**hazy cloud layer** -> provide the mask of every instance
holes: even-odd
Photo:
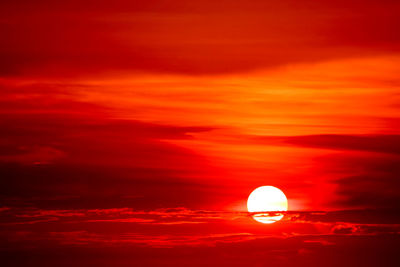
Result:
[[[196,74],[207,74],[239,72],[298,62],[310,62],[356,56],[380,55],[399,51],[399,40],[397,32],[399,4],[395,1],[337,1],[330,3],[313,0],[300,2],[291,0],[275,2],[251,1],[218,1],[198,1],[189,3],[185,1],[129,1],[119,0],[112,3],[101,1],[73,1],[56,3],[36,0],[34,5],[27,0],[1,3],[1,34],[8,37],[2,40],[0,48],[1,59],[0,72],[3,76],[27,75],[34,76],[71,76],[123,71]]]

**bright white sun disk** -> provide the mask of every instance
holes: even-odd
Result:
[[[253,218],[257,221],[263,223],[273,223],[283,218],[283,214],[277,215],[269,215],[268,212],[278,212],[287,211],[288,207],[288,202],[286,197],[284,193],[279,189],[273,186],[262,186],[257,188],[250,194],[248,199],[247,204],[248,211],[254,213]]]

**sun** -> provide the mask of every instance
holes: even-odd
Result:
[[[273,223],[282,219],[284,215],[278,212],[287,211],[288,207],[288,202],[286,197],[284,193],[279,189],[273,186],[261,186],[252,191],[248,198],[247,204],[248,212],[254,213],[253,218],[257,221],[263,223]]]

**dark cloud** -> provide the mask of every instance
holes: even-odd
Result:
[[[400,221],[400,217],[399,213],[397,209],[382,208],[381,209],[341,210],[325,212],[319,212],[315,211],[309,212],[301,212],[297,211],[289,212],[286,219],[296,222],[297,221],[329,223],[334,223],[339,222],[351,224],[398,224]]]
[[[330,177],[326,182],[335,187],[335,192],[336,196],[332,200],[327,200],[327,204],[342,208],[344,207],[352,209],[363,208],[400,209],[400,193],[398,189],[400,185],[398,177],[400,176],[400,135],[345,135],[325,134],[323,135],[294,136],[284,137],[257,137],[257,141],[269,145],[284,145],[331,150],[332,153],[327,153],[323,156],[319,156],[313,159],[314,173],[317,169],[321,176],[322,175]]]
[[[379,236],[377,237],[338,237],[326,238],[333,245],[326,245],[316,242],[303,242],[310,239],[302,238],[284,239],[268,238],[236,243],[219,243],[212,247],[204,246],[182,246],[178,248],[152,248],[130,245],[102,247],[74,247],[73,245],[61,247],[53,247],[49,246],[43,249],[34,249],[17,250],[10,248],[2,255],[4,260],[11,265],[24,264],[47,266],[86,266],[90,265],[103,266],[129,266],[133,265],[150,266],[202,266],[206,265],[213,266],[229,265],[234,266],[265,266],[269,265],[280,266],[326,266],[378,266],[382,264],[388,266],[397,266],[399,262],[396,251],[399,244],[399,236]]]
[[[400,193],[398,189],[400,185],[398,178],[400,174],[400,158],[397,156],[378,156],[343,155],[334,158],[338,167],[327,167],[326,172],[333,171],[337,172],[337,178],[332,181],[337,187],[336,192],[338,196],[337,204],[349,207],[365,207],[385,209],[400,209]]]
[[[298,136],[283,138],[285,142],[289,143],[289,144],[307,147],[319,148],[337,150],[354,150],[372,152],[395,154],[400,154],[400,135],[335,135],[320,135]]]
[[[191,139],[191,133],[213,130],[209,127],[184,127],[143,122],[135,120],[109,119],[105,113],[105,109],[98,106],[70,100],[55,92],[49,93],[35,86],[29,90],[25,87],[17,88],[13,93],[11,89],[4,97],[9,105],[0,107],[0,177],[0,198],[3,205],[20,206],[57,207],[116,207],[126,206],[148,208],[188,205],[197,205],[207,189],[206,182],[200,182],[202,176],[207,176],[208,164],[204,158],[190,150],[171,144],[166,140]],[[13,97],[14,94],[22,95],[21,91],[28,91],[24,98]]]
[[[184,1],[127,1],[119,0],[111,3],[104,1],[72,1],[55,3],[46,1],[35,2],[23,1],[2,3],[0,34],[5,37],[0,44],[0,72],[3,76],[14,75],[66,76],[94,74],[119,71],[162,72],[192,74],[203,74],[226,73],[273,67],[284,64],[367,55],[386,54],[399,51],[399,39],[396,33],[398,26],[397,14],[400,6],[394,1],[343,1],[331,3],[316,1],[297,2],[292,0],[276,2],[248,1],[224,1],[216,3],[212,1],[199,1],[188,3]]]
[[[206,186],[186,179],[192,175],[187,171],[176,171],[160,168],[126,168],[88,167],[73,165],[50,164],[48,165],[24,166],[9,164],[2,164],[0,170],[2,178],[0,196],[4,205],[19,206],[28,206],[35,205],[42,207],[64,208],[69,207],[123,207],[127,206],[145,209],[149,208],[188,205],[199,205],[199,201],[205,197]]]
[[[51,221],[59,223],[84,222],[91,222],[95,223],[100,222],[113,224],[114,223],[124,222],[128,223],[149,224],[155,226],[165,224],[165,225],[194,224],[210,224],[233,221],[237,221],[237,224],[252,221],[252,215],[247,212],[191,209],[182,207],[174,208],[142,209],[131,207],[95,208],[55,209],[31,207],[4,207],[0,209],[1,222],[6,225],[19,224],[32,224],[44,221]],[[374,228],[377,233],[381,233],[383,229],[390,229],[397,231],[400,226],[400,216],[397,209],[363,209],[361,210],[314,211],[293,211],[283,212],[284,218],[277,224],[284,224],[287,228],[292,224],[298,223],[331,225],[331,231],[352,228],[354,232],[358,231],[361,233],[374,233]],[[261,230],[262,224],[258,224]],[[280,235],[276,231],[275,235]],[[308,230],[304,231],[309,234]],[[361,231],[363,229],[369,231]],[[314,234],[318,232],[311,232]]]
[[[245,214],[198,210],[180,209],[164,209],[148,211],[139,211],[132,209],[89,209],[69,210],[17,209],[13,208],[1,210],[12,220],[2,226],[7,226],[7,231],[0,231],[0,237],[8,242],[0,241],[0,252],[4,259],[13,265],[26,264],[45,266],[59,265],[64,266],[72,264],[82,266],[95,264],[99,266],[157,265],[185,266],[219,265],[225,264],[259,266],[270,264],[277,266],[292,266],[295,261],[297,266],[352,266],[360,264],[364,266],[375,266],[380,263],[395,267],[398,262],[397,248],[400,243],[400,238],[398,234],[399,224],[388,224],[374,225],[368,224],[338,223],[333,217],[335,213],[318,213],[321,219],[326,215],[331,222],[322,224],[320,220],[296,221],[289,220],[266,226],[253,222],[251,218]],[[363,211],[342,211],[351,217],[362,213]],[[302,212],[303,215],[317,215],[313,212]],[[13,221],[26,222],[25,224],[9,224]],[[199,220],[203,224],[189,224]],[[168,224],[168,222],[180,222],[181,224]],[[288,217],[299,214],[291,213]],[[241,223],[243,228],[237,228]],[[36,222],[29,225],[29,221]]]

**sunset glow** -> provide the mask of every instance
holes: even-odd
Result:
[[[282,266],[310,267],[317,266],[400,266],[398,251],[400,244],[400,0],[285,0],[273,1],[251,0],[116,0],[112,1],[68,0],[13,0],[0,3],[0,266],[64,267],[153,266]]]

